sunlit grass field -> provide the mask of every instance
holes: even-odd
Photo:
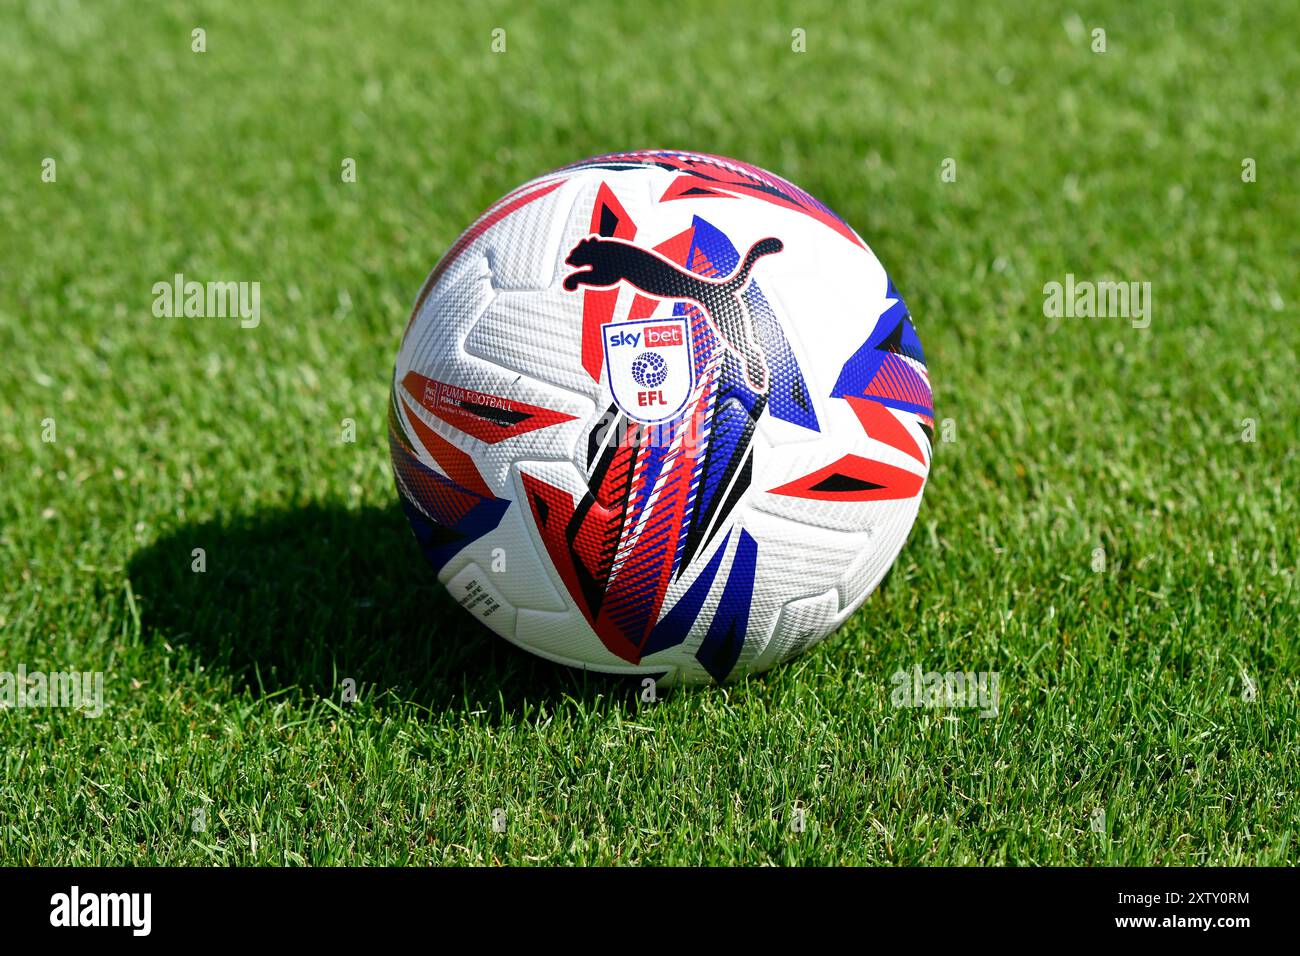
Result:
[[[1287,3],[944,5],[926,3],[448,4],[150,4],[0,1],[0,672],[103,671],[104,714],[0,704],[0,862],[11,864],[1290,864],[1300,863],[1300,702],[1298,273],[1300,8]],[[914,533],[886,582],[843,630],[792,663],[732,687],[673,691],[649,707],[627,686],[541,663],[484,631],[440,592],[399,511],[384,438],[388,376],[410,305],[428,269],[481,209],[524,180],[592,153],[652,145],[734,155],[788,177],[835,208],[870,243],[905,295],[927,353],[939,420],[933,470]],[[891,674],[913,669],[998,672],[999,714],[891,706]],[[261,283],[260,320],[156,317],[153,287],[174,276]],[[1044,284],[1081,280],[1151,283],[1150,322],[1044,315]]]

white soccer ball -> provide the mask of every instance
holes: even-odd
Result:
[[[533,180],[501,199],[462,235],[429,275],[417,300],[397,357],[390,406],[390,444],[397,487],[418,541],[455,599],[496,633],[543,658],[594,671],[653,676],[663,683],[723,681],[763,670],[819,642],[857,609],[889,570],[913,525],[928,474],[934,418],[928,374],[906,307],[879,262],[854,231],[820,202],[774,174],[731,159],[673,151],[642,151],[592,158]]]

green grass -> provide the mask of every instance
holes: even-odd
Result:
[[[99,720],[62,710],[0,709],[0,861],[13,864],[445,863],[1290,864],[1300,863],[1300,670],[1297,587],[1300,301],[1296,264],[1300,11],[1291,3],[1222,4],[1046,3],[1021,13],[969,5],[698,3],[652,17],[649,5],[409,4],[400,12],[271,4],[2,3],[0,7],[0,582],[0,670],[104,670],[108,708]],[[782,173],[832,205],[865,236],[906,294],[928,354],[940,419],[951,419],[913,536],[886,583],[842,632],[791,664],[730,688],[675,692],[645,708],[624,687],[535,661],[464,620],[433,584],[395,502],[384,435],[388,375],[408,309],[429,266],[483,207],[521,181],[587,154],[653,144],[735,155]],[[918,663],[925,669],[1000,671],[999,717],[890,707],[890,674]],[[263,323],[153,317],[151,286],[173,275],[261,282]],[[1065,277],[1152,282],[1153,321],[1044,318],[1042,286]],[[360,682],[360,703],[341,704],[342,679]],[[342,158],[357,159],[358,182],[339,182]],[[207,53],[190,52],[192,28],[207,29]],[[507,28],[507,53],[490,52],[494,27]],[[1242,158],[1256,159],[1258,182],[1241,181]],[[807,30],[807,53],[791,52],[793,28]],[[206,575],[188,570],[197,547],[207,551]],[[343,418],[356,420],[356,443],[339,441]],[[57,182],[41,182],[43,158],[56,158]],[[940,181],[944,158],[957,159],[957,182]],[[1096,26],[1107,29],[1106,53],[1089,49]],[[804,833],[788,826],[795,805],[807,813]],[[492,833],[493,809],[506,811],[507,833]]]

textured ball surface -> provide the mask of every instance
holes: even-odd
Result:
[[[795,656],[830,633],[861,605],[895,560],[915,519],[930,464],[933,413],[928,371],[904,302],[866,243],[825,205],[771,173],[732,159],[672,151],[644,151],[591,158],[529,182],[497,202],[459,238],[426,279],[403,337],[393,380],[388,433],[398,491],[418,541],[453,597],[497,634],[548,659],[597,671],[655,676],[665,683],[731,680]]]

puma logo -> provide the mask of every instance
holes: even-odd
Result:
[[[742,295],[749,282],[752,269],[759,258],[782,251],[783,243],[778,238],[765,238],[753,244],[731,275],[722,279],[710,279],[695,274],[654,252],[618,239],[593,236],[580,241],[569,253],[566,263],[578,270],[564,278],[564,289],[575,292],[582,285],[596,288],[611,288],[624,280],[642,292],[661,299],[690,301],[702,308],[731,350],[744,361],[748,382],[757,392],[764,392],[767,382],[767,367],[757,343],[757,334]]]

